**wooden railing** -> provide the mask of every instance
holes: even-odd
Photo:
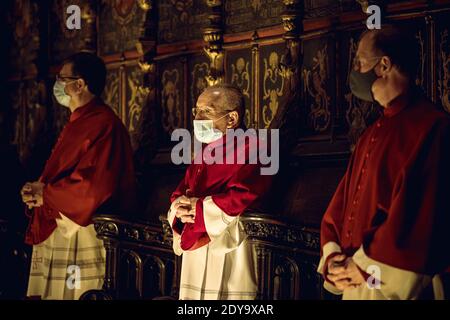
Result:
[[[181,258],[174,255],[172,251],[172,235],[170,227],[165,218],[161,217],[161,225],[150,225],[143,222],[134,222],[111,216],[98,216],[94,218],[98,237],[103,240],[107,254],[106,271],[104,287],[102,291],[90,291],[84,294],[82,299],[152,299],[164,297],[176,299],[178,295],[179,276],[181,264]],[[316,271],[319,259],[320,243],[318,230],[294,226],[287,222],[264,215],[252,213],[243,215],[241,219],[248,236],[248,241],[253,248],[257,262],[256,266],[258,278],[258,299],[320,299],[325,297],[322,287],[322,280]]]

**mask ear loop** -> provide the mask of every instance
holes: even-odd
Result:
[[[231,112],[235,112],[237,110],[233,110],[229,112],[223,116],[217,119],[213,120],[214,122],[220,120],[225,117],[229,115]],[[227,129],[229,129],[228,127]]]
[[[67,82],[62,82],[64,85],[64,92],[67,96],[68,94],[66,91],[66,87],[67,85],[72,83],[78,80],[77,78],[76,80],[74,80]]]
[[[229,113],[230,113],[232,112],[228,112],[228,113],[221,117],[217,119],[213,119],[214,123],[216,121],[218,121],[229,115]]]

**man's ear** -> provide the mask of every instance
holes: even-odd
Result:
[[[237,127],[239,123],[239,115],[237,111],[233,111],[228,114],[227,129],[233,129]]]
[[[381,70],[383,73],[391,71],[392,67],[393,67],[392,62],[390,58],[386,56],[383,56],[380,63],[381,67]]]
[[[83,88],[87,85],[84,79],[81,78],[76,80],[76,85],[77,89],[81,92]]]

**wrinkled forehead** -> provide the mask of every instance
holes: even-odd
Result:
[[[223,110],[226,106],[228,100],[227,97],[227,91],[220,88],[215,88],[213,89],[206,89],[199,97],[197,101],[197,108],[210,108],[214,110],[214,111],[218,111]]]

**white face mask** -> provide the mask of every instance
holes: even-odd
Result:
[[[65,91],[65,88],[68,83],[67,83],[57,80],[54,85],[53,90],[54,95],[59,104],[63,105],[61,106],[69,107],[71,99],[71,96],[67,95]],[[69,82],[70,83],[75,81],[73,81]]]
[[[219,120],[223,118],[229,114],[227,114],[215,120],[194,120],[193,122],[194,130],[194,134],[197,140],[203,143],[208,144],[222,138],[223,134],[224,133],[219,130],[214,128],[214,122]]]

